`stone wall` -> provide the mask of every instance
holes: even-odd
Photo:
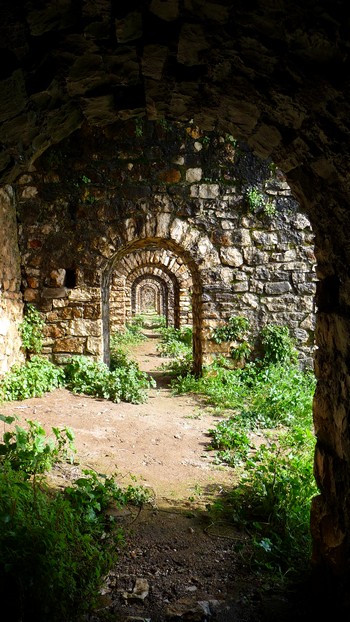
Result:
[[[319,593],[322,608],[349,610],[350,559],[350,513],[348,500],[350,488],[350,433],[348,411],[350,396],[349,346],[350,342],[350,246],[348,241],[350,224],[349,168],[350,164],[349,117],[350,108],[348,10],[346,3],[323,1],[312,3],[283,0],[276,2],[257,2],[255,11],[248,2],[229,3],[186,0],[149,0],[131,5],[129,1],[94,0],[72,3],[68,1],[36,4],[5,0],[1,4],[1,29],[3,56],[0,96],[1,183],[8,183],[30,169],[47,148],[62,141],[86,123],[97,131],[113,125],[115,121],[147,115],[151,119],[194,119],[201,127],[235,133],[263,157],[271,156],[287,176],[290,185],[311,219],[315,234],[318,286],[317,296],[316,367],[318,386],[314,409],[317,434],[316,473],[321,493],[316,502],[312,517],[315,566],[320,570]],[[201,290],[196,281],[194,296],[200,302]]]
[[[21,341],[18,332],[18,326],[23,316],[23,308],[22,297],[20,293],[21,276],[20,269],[20,260],[17,239],[17,227],[13,191],[9,185],[0,189],[0,246],[1,250],[0,261],[0,374],[5,372],[16,362],[23,360],[23,354],[20,349]]]
[[[110,294],[113,272],[129,281],[127,298],[120,307],[127,318],[131,308],[130,291],[133,279],[141,274],[131,268],[136,266],[145,273],[159,264],[176,282],[179,293],[178,312],[179,322],[187,323],[190,293],[194,310],[193,323],[198,345],[197,361],[210,358],[218,348],[210,339],[212,329],[231,315],[246,315],[255,331],[268,322],[288,325],[297,341],[303,359],[309,363],[313,340],[313,299],[315,288],[313,237],[309,221],[300,212],[282,175],[272,164],[256,159],[245,145],[236,143],[232,136],[203,132],[192,125],[147,123],[131,122],[109,127],[102,139],[87,130],[79,132],[59,148],[49,150],[37,165],[35,172],[21,177],[17,189],[25,300],[36,303],[46,315],[47,329],[45,352],[57,361],[63,360],[69,353],[86,353],[100,358],[103,350],[102,327],[109,331],[111,309],[119,305],[118,296]],[[118,287],[119,296],[124,287]]]

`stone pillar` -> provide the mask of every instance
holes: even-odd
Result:
[[[23,316],[23,308],[22,297],[20,293],[20,259],[17,238],[17,225],[13,190],[11,186],[0,187],[0,246],[1,250],[0,261],[0,374],[6,372],[14,363],[24,360],[21,350],[21,341],[18,331],[18,326]]]
[[[340,610],[350,612],[350,567],[349,563],[350,551],[350,432],[349,415],[350,393],[350,319],[339,312],[339,282],[336,276],[325,278],[319,285],[318,303],[320,311],[317,316],[316,333],[318,348],[315,359],[315,370],[318,382],[314,400],[314,420],[317,439],[315,454],[315,476],[321,494],[313,499],[311,514],[311,528],[313,540],[313,551],[312,560],[315,570],[315,589],[323,600],[331,599],[334,605],[334,595]],[[332,292],[331,297],[326,303],[322,300],[325,289]]]

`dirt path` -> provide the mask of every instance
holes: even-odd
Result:
[[[19,418],[37,420],[48,430],[53,426],[68,426],[74,431],[79,465],[75,468],[77,477],[81,468],[92,468],[101,473],[109,474],[116,473],[119,484],[128,484],[134,475],[139,483],[151,489],[153,502],[138,515],[126,512],[120,519],[126,534],[126,547],[120,554],[120,563],[107,581],[100,612],[91,618],[91,622],[123,622],[127,620],[159,622],[174,620],[251,622],[285,620],[285,601],[275,619],[275,605],[266,612],[266,599],[262,599],[259,580],[253,579],[250,570],[251,555],[245,535],[219,525],[210,525],[204,506],[232,484],[233,470],[215,464],[215,451],[208,451],[208,431],[218,420],[200,400],[190,395],[174,397],[166,384],[166,379],[158,367],[165,361],[156,354],[156,339],[148,338],[133,354],[142,369],[157,378],[157,388],[150,391],[148,403],[142,405],[114,404],[108,401],[72,394],[62,388],[44,397],[3,405],[0,410],[4,414],[16,414]],[[72,477],[72,471],[63,466],[53,472],[55,483],[60,486]],[[148,594],[144,599],[128,598],[140,578],[148,588]]]
[[[107,474],[117,473],[118,479],[129,483],[131,475],[136,477],[138,483],[150,488],[157,504],[163,505],[165,500],[180,502],[195,497],[207,502],[207,496],[220,491],[222,487],[230,483],[232,475],[231,470],[215,464],[215,451],[208,451],[209,438],[207,432],[219,418],[210,414],[198,398],[186,395],[174,397],[166,386],[164,376],[159,369],[164,360],[156,354],[156,339],[147,339],[132,354],[144,371],[151,372],[157,380],[157,388],[150,390],[148,403],[137,405],[125,403],[115,404],[109,401],[80,395],[75,395],[64,389],[60,389],[42,398],[35,398],[20,402],[7,404],[1,409],[4,414],[14,413],[21,419],[39,420],[49,431],[52,426],[68,426],[74,431],[79,463],[82,468],[88,467]]]

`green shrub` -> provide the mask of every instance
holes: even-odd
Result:
[[[255,213],[260,209],[263,209],[265,205],[266,199],[263,193],[259,190],[257,186],[254,186],[247,191],[246,196],[248,207],[250,212]]]
[[[86,521],[84,514],[77,512],[61,493],[53,495],[42,485],[33,485],[22,473],[6,468],[0,468],[0,597],[3,610],[7,612],[9,622],[59,622],[75,620],[82,614],[88,611],[96,604],[99,589],[105,576],[117,559],[117,549],[121,536],[114,528],[108,534],[99,524]]]
[[[123,401],[134,403],[141,403],[147,400],[147,392],[150,387],[154,385],[154,381],[148,377],[146,373],[140,371],[136,363],[125,359],[123,363],[120,367],[116,367],[112,371],[102,362],[93,360],[87,357],[81,356],[75,356],[69,361],[65,367],[66,387],[76,393],[82,393],[95,396],[105,398],[117,403]]]
[[[187,353],[192,351],[192,328],[188,327],[180,328],[168,327],[160,329],[161,337],[161,341],[158,346],[157,349],[161,356],[174,358],[187,355]]]
[[[217,344],[225,342],[229,342],[238,340],[239,341],[245,340],[245,338],[250,326],[249,320],[241,316],[231,316],[225,324],[214,329],[212,333],[211,339]]]
[[[283,433],[277,442],[267,445],[262,445],[247,462],[239,484],[228,496],[226,512],[231,512],[231,518],[239,524],[246,524],[250,532],[254,534],[254,542],[258,553],[256,559],[258,563],[266,568],[280,569],[282,573],[301,572],[305,570],[309,556],[311,540],[309,524],[310,520],[310,505],[312,497],[318,492],[313,474],[313,455],[315,440],[311,430],[303,427],[296,427],[292,431]]]
[[[127,349],[137,345],[147,338],[142,334],[142,325],[137,321],[133,321],[132,323],[126,324],[125,330],[123,331],[114,332],[111,336],[110,343],[111,357],[115,349]]]
[[[290,336],[288,327],[270,324],[268,324],[261,330],[260,335],[264,362],[268,364],[273,364],[277,363],[282,364],[293,363],[297,362],[298,354],[293,340]]]
[[[43,341],[43,335],[44,321],[39,311],[31,303],[25,306],[25,313],[24,318],[19,327],[19,331],[22,341],[22,345],[26,352],[27,356],[40,353],[42,349]]]
[[[29,430],[17,426],[13,432],[5,432],[0,449],[0,592],[1,603],[9,622],[58,622],[75,620],[95,606],[104,577],[116,562],[117,550],[123,537],[112,516],[106,514],[107,502],[116,497],[117,486],[109,478],[96,477],[83,503],[77,503],[73,495],[50,491],[45,483],[44,474],[56,461],[67,457],[67,448],[72,451],[73,435],[66,427],[63,431],[53,427],[54,439],[48,438],[39,423],[28,421]],[[12,424],[15,418],[0,415],[0,419],[7,424]],[[120,492],[118,501],[121,506],[128,497]],[[29,476],[41,473],[40,479]],[[71,490],[80,487],[78,481]],[[135,494],[141,496],[135,487]]]
[[[230,415],[209,431],[212,440],[209,448],[218,450],[216,459],[235,468],[239,481],[234,489],[208,507],[214,521],[223,516],[240,525],[246,525],[251,538],[249,542],[254,545],[254,559],[259,568],[273,573],[274,577],[302,573],[307,567],[310,548],[309,518],[310,500],[317,491],[313,475],[313,462],[314,438],[312,431],[312,402],[315,385],[315,379],[312,373],[302,371],[296,364],[296,350],[287,328],[269,325],[263,331],[264,358],[255,360],[238,369],[229,369],[226,361],[220,357],[211,365],[206,368],[202,378],[195,378],[189,374],[175,379],[171,385],[176,393],[192,392],[199,393],[219,410],[230,410]],[[233,331],[229,333],[229,327],[216,335],[217,339],[226,338],[241,338],[233,323]]]
[[[14,430],[6,431],[3,435],[3,441],[0,445],[0,465],[9,464],[13,470],[20,470],[29,475],[33,475],[39,473],[43,473],[51,469],[56,462],[62,460],[72,459],[75,451],[73,443],[74,439],[74,433],[67,427],[61,429],[54,427],[52,429],[53,437],[47,437],[46,432],[39,422],[27,420],[28,429],[16,425]],[[15,421],[15,417],[7,417],[0,414],[0,420],[7,424],[11,424]]]
[[[233,417],[229,417],[223,421],[218,423],[214,429],[209,429],[208,432],[211,435],[212,439],[209,449],[218,449],[217,459],[221,462],[225,462],[231,466],[235,466],[242,463],[247,457],[249,449],[249,444],[248,427],[242,422]]]
[[[108,477],[103,474],[98,474],[94,471],[90,470],[83,470],[83,477],[74,481],[73,485],[65,489],[65,495],[69,500],[72,506],[78,510],[80,514],[84,515],[86,521],[94,523],[99,521],[105,524],[107,518],[111,519],[107,511],[113,504],[120,508],[128,504],[142,505],[148,501],[150,496],[148,490],[141,486],[129,486],[124,489],[119,486],[113,477]]]
[[[1,378],[0,393],[0,400],[6,401],[17,400],[21,400],[33,397],[38,397],[63,385],[64,381],[64,374],[63,370],[59,368],[45,358],[34,355],[29,361],[22,365],[15,365]]]

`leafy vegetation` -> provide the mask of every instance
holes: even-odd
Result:
[[[81,615],[90,612],[98,602],[100,589],[106,575],[116,562],[118,551],[123,542],[123,535],[113,517],[111,506],[121,507],[130,502],[140,505],[148,499],[147,491],[141,487],[131,485],[125,490],[119,487],[113,478],[88,471],[64,491],[54,492],[48,488],[44,474],[55,462],[67,458],[67,447],[72,450],[73,437],[68,429],[61,430],[53,429],[55,439],[46,438],[40,423],[28,421],[29,430],[16,426],[15,431],[6,431],[0,449],[0,594],[3,609],[11,622],[60,622],[80,619]],[[15,421],[13,417],[0,416],[4,424],[10,425]],[[34,477],[40,472],[41,478]]]
[[[215,343],[220,344],[226,342],[230,342],[230,354],[233,360],[234,360],[238,363],[243,362],[249,358],[252,348],[248,340],[250,325],[249,321],[247,318],[240,316],[231,316],[225,324],[217,327],[213,330],[211,338]]]
[[[161,340],[157,348],[161,356],[168,357],[181,357],[191,351],[192,345],[192,328],[189,326],[182,328],[175,328],[173,327],[161,328],[160,332],[161,336]]]
[[[217,461],[226,463],[237,469],[238,484],[208,509],[214,519],[224,516],[239,525],[244,524],[251,535],[255,549],[254,558],[259,567],[282,575],[302,572],[307,565],[310,545],[309,522],[310,499],[317,492],[313,474],[313,460],[314,438],[312,432],[312,401],[315,384],[314,375],[309,371],[302,371],[297,365],[297,353],[287,328],[268,324],[260,334],[261,356],[239,368],[228,368],[225,357],[218,358],[206,371],[201,379],[188,374],[173,381],[173,388],[176,393],[193,392],[202,394],[220,412],[225,411],[226,417],[210,430],[211,442],[210,448],[217,450]],[[226,327],[220,327],[215,335],[216,340],[239,340],[247,336],[241,332],[249,329],[246,322],[231,320]]]
[[[157,349],[161,356],[170,358],[172,360],[162,366],[171,375],[175,377],[181,377],[189,375],[193,367],[192,342],[192,327],[188,326],[179,329],[172,327],[164,327],[160,329],[161,340],[157,347]]]
[[[252,213],[256,213],[259,209],[264,207],[265,203],[265,197],[263,193],[259,191],[258,187],[254,186],[248,190],[246,196],[248,204],[249,209]]]
[[[269,217],[275,216],[276,212],[276,204],[273,199],[269,198],[261,192],[257,186],[253,186],[247,190],[246,195],[246,200],[248,205],[249,213],[256,214],[260,212]]]
[[[294,345],[294,343],[290,336],[288,327],[268,324],[261,331],[261,345],[262,345],[264,361],[268,364],[273,363],[288,364],[289,362],[296,363],[297,359],[297,351]]]
[[[44,358],[34,354],[24,365],[14,365],[7,373],[2,376],[0,388],[0,400],[4,401],[21,400],[33,397],[38,397],[63,385],[64,383],[64,374],[63,370]]]
[[[76,393],[82,393],[99,397],[105,398],[117,403],[123,401],[130,402],[135,404],[144,402],[147,398],[147,390],[152,386],[154,382],[145,372],[141,372],[135,362],[129,360],[125,357],[120,359],[123,364],[110,370],[107,365],[100,361],[95,361],[89,358],[82,356],[75,356],[69,361],[65,367],[65,373],[66,387]]]
[[[23,347],[26,353],[27,359],[33,354],[38,354],[41,352],[43,343],[43,335],[44,321],[39,311],[31,304],[27,304],[25,310],[25,314],[23,320],[19,326],[19,331],[21,338]]]
[[[65,386],[76,393],[83,393],[109,399],[115,402],[125,401],[133,403],[141,403],[147,400],[147,390],[154,385],[154,381],[145,373],[140,371],[136,362],[130,360],[126,352],[126,344],[138,343],[143,337],[140,331],[140,323],[136,322],[127,328],[126,333],[114,339],[111,350],[111,364],[110,369],[103,363],[84,356],[75,356],[63,367],[58,367],[43,357],[32,353],[30,359],[21,365],[14,365],[9,372],[3,376],[0,388],[0,401],[22,400],[33,397],[38,397],[56,388]],[[23,343],[28,351],[32,352],[41,348],[41,342],[39,336],[42,330],[42,323],[39,313],[30,305],[22,330]]]
[[[88,469],[83,471],[83,477],[74,481],[73,485],[65,488],[65,494],[74,508],[84,515],[84,520],[90,523],[102,522],[104,526],[107,520],[114,520],[106,511],[114,505],[120,508],[128,504],[140,506],[147,502],[150,496],[148,490],[141,486],[135,486],[129,485],[126,489],[122,489],[116,482],[114,477],[109,477],[103,474],[98,474],[94,471]]]
[[[310,428],[294,425],[290,430],[279,433],[275,441],[261,445],[259,449],[248,458],[238,486],[229,493],[226,502],[225,512],[230,512],[231,518],[240,525],[245,524],[254,535],[255,546],[259,553],[257,560],[260,566],[277,571],[282,575],[301,576],[305,571],[310,552],[310,540],[309,519],[311,498],[318,492],[313,475],[313,463],[314,437]]]
[[[121,350],[119,349],[127,350],[131,347],[136,346],[147,338],[143,335],[142,330],[143,323],[139,319],[138,317],[135,317],[131,323],[127,323],[124,331],[116,331],[111,335],[110,344],[111,358],[115,350]]]
[[[0,467],[6,465],[17,471],[21,470],[23,474],[34,475],[49,471],[56,462],[63,459],[72,461],[75,452],[74,445],[74,433],[67,427],[60,429],[56,427],[52,428],[53,437],[47,437],[45,430],[40,423],[28,420],[28,430],[16,424],[14,430],[6,431],[3,435],[3,441],[0,445]],[[0,414],[0,420],[7,424],[12,424],[17,418],[13,416],[4,416]]]

